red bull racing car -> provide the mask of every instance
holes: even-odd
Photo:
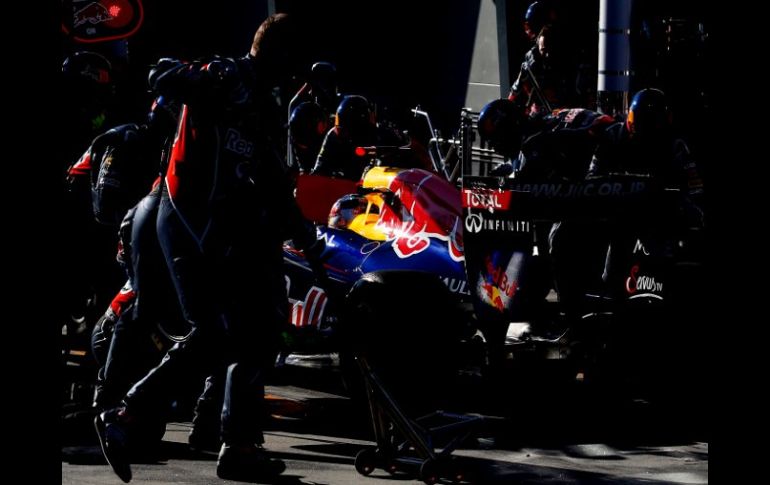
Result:
[[[465,278],[462,219],[459,189],[435,173],[420,169],[372,167],[358,183],[314,175],[300,175],[297,184],[297,199],[306,217],[316,222],[319,236],[325,240],[326,248],[322,258],[328,278],[324,284],[318,283],[311,267],[302,254],[289,244],[284,245],[286,281],[290,305],[290,322],[299,348],[336,351],[338,343],[333,337],[335,328],[355,295],[369,292],[372,286],[379,288],[367,305],[380,307],[390,315],[390,329],[399,324],[394,321],[414,321],[413,316],[432,308],[437,319],[445,312],[435,308],[471,309],[470,292]],[[454,324],[446,323],[447,334],[457,330],[457,318]],[[318,347],[303,345],[303,342],[327,343]],[[436,295],[445,300],[437,306]]]

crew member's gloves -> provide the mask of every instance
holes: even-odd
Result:
[[[503,163],[493,169],[490,173],[491,176],[500,176],[505,177],[510,175],[514,172],[512,163]]]
[[[181,60],[170,58],[161,58],[156,65],[152,66],[148,75],[148,83],[152,90],[154,88],[158,78],[162,75],[174,68],[181,66],[183,64]]]

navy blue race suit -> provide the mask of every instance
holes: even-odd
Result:
[[[607,128],[590,164],[588,177],[608,175],[613,173],[634,174],[648,177],[660,186],[679,190],[678,206],[666,211],[665,217],[658,219],[652,232],[664,238],[654,236],[650,239],[660,242],[677,231],[687,228],[701,228],[705,226],[703,201],[704,185],[697,164],[692,158],[687,143],[664,130],[656,136],[644,138],[630,133],[625,122],[619,122]],[[603,277],[614,293],[622,291],[628,259],[634,251],[633,246],[640,235],[640,228],[635,226],[635,221],[625,221],[628,227],[619,227],[615,230],[606,259]]]
[[[68,170],[68,180],[70,195],[70,228],[74,235],[67,240],[74,242],[79,241],[68,253],[69,259],[78,266],[68,274],[68,287],[72,293],[70,302],[95,296],[94,309],[100,310],[106,307],[125,280],[125,275],[115,260],[118,227],[126,213],[150,188],[153,178],[157,176],[157,169],[150,168],[153,161],[156,167],[158,154],[155,132],[146,125],[126,124],[115,127],[96,137],[79,159]]]
[[[289,103],[289,108],[288,112],[290,117],[295,108],[304,102],[311,102],[317,104],[324,113],[328,119],[328,126],[333,126],[335,111],[340,100],[340,96],[336,92],[333,94],[323,92],[321,89],[313,89],[311,82],[306,82],[298,91]],[[290,135],[287,153],[287,167],[295,172],[300,171],[308,172],[312,169],[318,154],[320,148],[316,146],[304,148],[294,145]]]
[[[116,226],[120,224],[128,210],[136,204],[148,191],[157,175],[160,158],[160,147],[164,138],[155,132],[154,128],[147,124],[125,124],[111,129],[96,138],[76,166],[85,158],[90,159],[90,183],[94,216],[102,223]]]
[[[521,152],[516,163],[518,172],[516,176],[539,181],[579,181],[584,178],[602,132],[615,121],[612,117],[587,109],[575,108],[560,110],[553,114],[531,117],[528,121],[528,132],[532,134],[525,138],[521,147]]]
[[[128,285],[135,293],[132,305],[117,318],[104,365],[100,372],[95,406],[103,410],[118,405],[127,391],[153,367],[159,362],[158,351],[163,348],[163,340],[158,340],[156,324],[160,323],[167,328],[178,328],[182,319],[175,292],[157,236],[156,222],[160,201],[160,184],[127,213],[123,226],[128,230],[122,237],[129,280]]]
[[[527,114],[549,113],[553,110],[570,106],[586,106],[588,95],[583,93],[586,89],[582,86],[585,76],[579,69],[562,58],[555,60],[549,59],[540,54],[539,47],[535,45],[525,53],[525,57],[520,66],[519,74],[510,89],[508,99],[526,108]]]
[[[149,78],[154,91],[184,103],[162,190],[158,219],[158,235],[185,318],[193,329],[188,341],[174,346],[157,367],[131,389],[124,400],[128,414],[150,414],[158,399],[167,398],[182,373],[197,373],[202,379],[221,366],[227,366],[225,401],[222,411],[222,439],[228,443],[263,443],[260,420],[264,396],[263,374],[274,361],[282,327],[287,321],[287,299],[282,267],[282,241],[291,237],[300,249],[316,244],[314,228],[304,220],[293,198],[279,155],[284,113],[279,109],[268,85],[250,57],[235,59],[216,58],[206,62],[184,63],[164,58]]]
[[[130,124],[117,127],[98,137],[81,159],[69,172],[73,179],[90,179],[94,215],[102,222],[113,224],[120,223],[118,258],[129,280],[120,293],[132,292],[133,297],[117,298],[94,328],[92,339],[94,355],[101,366],[97,379],[97,391],[94,398],[95,407],[104,409],[117,405],[125,392],[157,362],[157,351],[150,338],[158,320],[182,319],[173,297],[174,293],[156,235],[156,217],[160,194],[158,179],[161,164],[173,121],[157,116],[145,125]],[[129,308],[112,308],[117,301],[130,304]],[[110,241],[109,247],[114,258],[114,242]]]
[[[67,238],[72,247],[67,253],[68,259],[75,266],[68,274],[68,287],[71,294],[70,303],[81,300],[85,302],[88,297],[95,295],[97,308],[106,306],[125,280],[121,270],[115,260],[115,249],[117,241],[117,227],[128,209],[143,195],[139,194],[129,203],[125,201],[118,204],[109,203],[114,216],[99,220],[102,224],[97,223],[92,192],[97,185],[97,179],[102,161],[106,161],[109,166],[114,159],[118,165],[124,160],[129,160],[137,150],[141,150],[141,145],[135,141],[141,128],[133,123],[116,127],[96,137],[88,148],[68,170],[67,180],[69,188],[68,199],[69,203],[68,212],[71,218],[68,224],[73,235]],[[145,193],[152,179],[143,186]],[[113,187],[107,186],[106,191],[110,192]],[[112,201],[118,200],[114,197],[107,197]],[[128,185],[135,181],[127,181]]]
[[[524,140],[519,161],[520,175],[526,179],[545,180],[552,182],[580,182],[585,178],[594,152],[606,129],[615,121],[612,117],[593,111],[579,108],[562,110],[552,115],[532,118],[529,124],[545,128]],[[586,221],[556,221],[549,227],[536,224],[536,240],[542,250],[547,247],[555,288],[559,296],[559,301],[566,316],[568,325],[573,325],[582,312],[583,294],[599,281],[606,248],[604,230],[600,224]]]
[[[522,143],[520,156],[509,165],[504,165],[496,169],[497,173],[506,174],[514,170],[516,179],[525,182],[579,182],[583,180],[603,131],[615,121],[612,117],[588,109],[576,108],[561,110],[552,115],[535,115],[527,120],[528,135]],[[534,224],[535,240],[539,256],[527,259],[525,264],[530,265],[529,274],[540,275],[530,286],[536,288],[530,295],[530,299],[536,306],[544,302],[551,285],[555,285],[561,305],[567,315],[567,319],[573,321],[581,309],[580,305],[588,283],[599,280],[606,250],[601,226],[583,221],[558,221],[551,224]],[[542,310],[533,309],[533,333],[542,333],[541,323],[546,323],[548,319]]]
[[[670,135],[664,135],[654,139],[646,140],[630,135],[625,122],[618,122],[607,128],[604,132],[589,167],[589,176],[620,172],[648,175],[660,181],[665,185],[674,188],[678,188],[692,200],[697,203],[703,193],[703,183],[696,164],[691,158],[689,149],[683,140]]]

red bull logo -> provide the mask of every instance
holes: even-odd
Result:
[[[143,11],[142,0],[71,0],[64,2],[67,12],[62,19],[62,30],[79,42],[94,42],[121,39],[132,36],[140,27],[143,22]]]
[[[109,9],[99,2],[92,2],[85,7],[74,13],[73,26],[77,28],[87,22],[94,25],[112,20],[116,16],[112,14]],[[119,9],[118,11],[115,13],[119,13]]]
[[[455,188],[435,175],[423,170],[416,169],[404,171],[394,178],[389,188],[400,200],[400,212],[385,206],[376,227],[385,234],[387,240],[392,242],[393,249],[400,258],[407,258],[422,252],[430,246],[432,238],[446,242],[451,259],[459,262],[464,260],[464,252],[462,238],[462,225],[460,220],[461,208],[459,193]]]
[[[514,252],[506,266],[501,266],[495,263],[493,256],[487,256],[485,262],[485,266],[481,273],[477,284],[476,291],[478,296],[481,300],[501,313],[511,307],[512,301],[519,287],[518,282],[519,277],[518,270],[521,266],[521,262],[524,257],[523,253],[519,252]]]

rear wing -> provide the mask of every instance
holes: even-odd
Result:
[[[666,189],[646,176],[613,175],[574,183],[562,182],[526,182],[516,178],[464,176],[461,194],[466,271],[475,311],[480,319],[506,318],[512,321],[529,318],[536,307],[531,296],[533,284],[540,277],[536,272],[535,258],[550,247],[540,238],[549,237],[550,222],[565,221],[589,222],[571,226],[573,231],[582,230],[587,241],[599,245],[622,240],[624,249],[629,241],[632,245],[629,250],[636,265],[632,277],[656,282],[656,290],[635,293],[629,290],[628,298],[644,297],[663,300],[663,282],[667,276],[660,262],[665,253],[656,252],[651,258],[646,252],[647,243],[668,240],[678,229],[677,209],[680,191]],[[618,289],[618,280],[613,276],[611,286]],[[596,273],[601,274],[601,268],[596,266]],[[596,240],[591,239],[595,235],[602,235]]]
[[[649,177],[640,175],[611,174],[607,176],[592,178],[577,182],[546,182],[524,181],[516,178],[464,176],[462,187],[462,201],[464,212],[468,214],[477,214],[485,218],[495,217],[511,220],[552,220],[583,219],[602,220],[633,217],[659,216],[668,214],[680,198],[680,190],[664,187]]]

